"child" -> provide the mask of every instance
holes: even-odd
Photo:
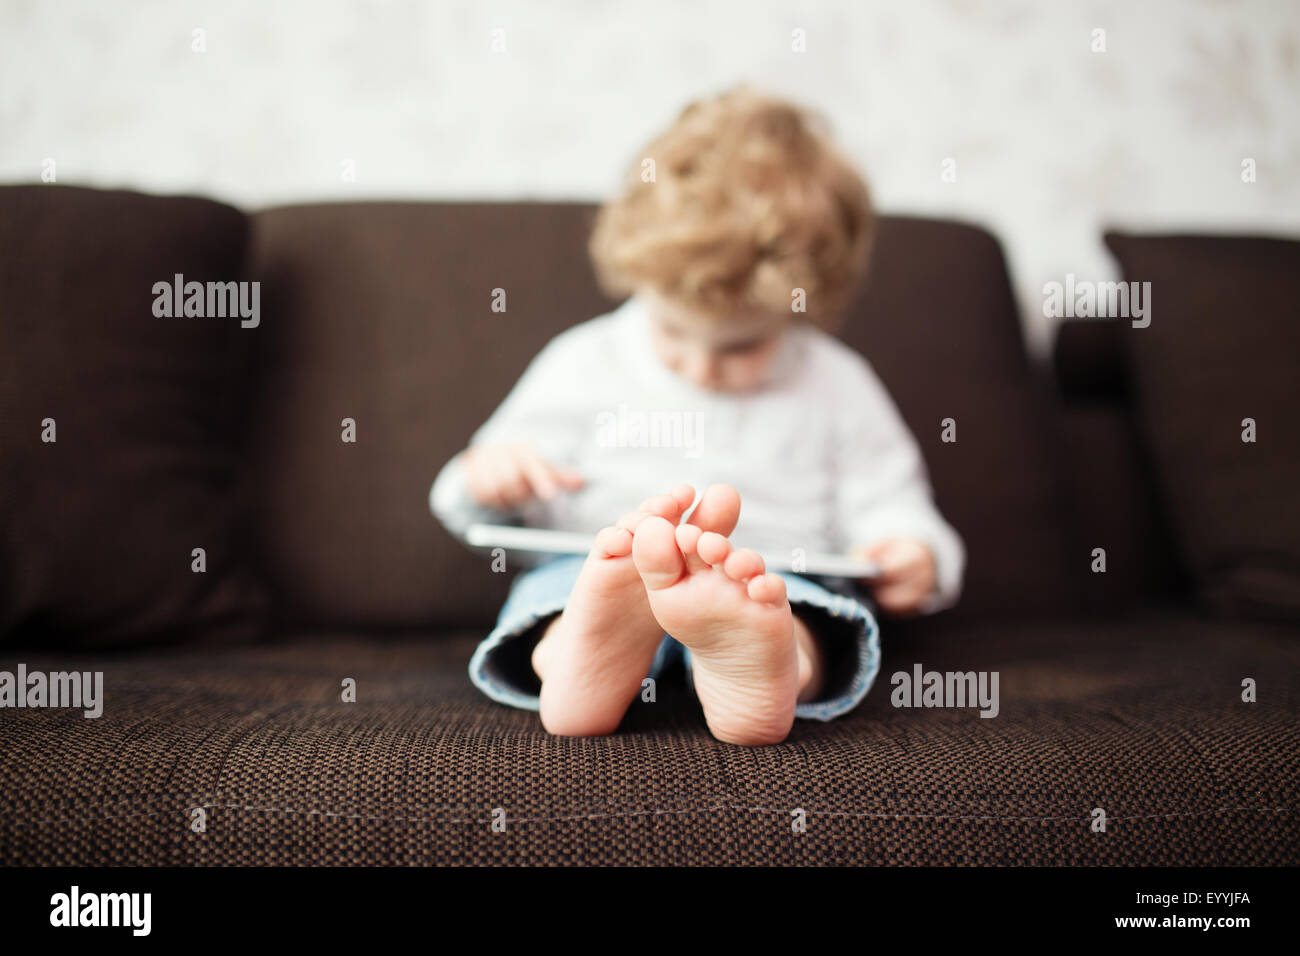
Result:
[[[623,193],[602,207],[589,246],[600,282],[611,295],[631,295],[615,310],[570,328],[550,341],[464,451],[443,467],[430,493],[431,509],[454,535],[478,520],[598,533],[589,556],[553,559],[518,576],[493,630],[469,665],[474,684],[501,703],[538,710],[547,732],[576,736],[611,734],[647,678],[682,662],[715,737],[739,745],[773,744],[786,739],[795,717],[829,720],[857,706],[880,666],[877,621],[855,582],[767,572],[756,549],[789,554],[834,551],[875,561],[884,573],[866,584],[879,608],[894,614],[926,613],[952,604],[958,596],[965,558],[962,542],[934,507],[919,449],[866,360],[827,332],[849,303],[864,270],[873,223],[866,185],[829,142],[820,118],[744,87],[689,106],[633,167]],[[695,487],[708,486],[694,510]]]

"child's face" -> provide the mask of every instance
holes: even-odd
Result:
[[[648,303],[652,338],[657,357],[669,369],[701,388],[724,392],[743,392],[756,389],[776,352],[780,338],[789,321],[783,317],[758,314],[742,315],[722,323],[699,315],[648,290],[640,292]]]

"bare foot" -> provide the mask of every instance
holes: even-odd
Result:
[[[751,549],[735,550],[725,536],[686,525],[675,527],[669,522],[653,515],[640,523],[632,543],[633,560],[644,584],[650,607],[662,628],[691,650],[694,684],[711,732],[721,741],[746,745],[775,744],[785,739],[791,729],[797,700],[810,675],[801,664],[784,579],[766,572],[762,558]]]
[[[673,526],[694,499],[694,489],[682,484],[669,494],[652,497],[597,536],[562,613],[553,620],[532,654],[532,666],[542,680],[540,715],[544,728],[553,735],[590,736],[613,733],[641,688],[665,632],[654,616],[632,557],[634,534],[649,517]],[[689,520],[694,527],[732,532],[739,518],[739,497],[730,486],[719,485],[708,488]]]

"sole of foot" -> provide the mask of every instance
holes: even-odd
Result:
[[[543,726],[551,734],[566,736],[597,736],[613,733],[642,687],[664,633],[652,612],[632,555],[634,537],[645,520],[654,519],[674,527],[695,498],[690,485],[680,485],[667,494],[654,496],[598,533],[562,613],[553,620],[531,656],[535,671],[542,680],[540,715]],[[708,488],[688,520],[696,527],[731,532],[739,518],[739,496],[729,486],[717,485]]]
[[[724,535],[651,517],[642,521],[632,542],[632,557],[644,585],[649,605],[659,625],[691,651],[694,685],[712,734],[724,742],[753,746],[779,743],[789,735],[800,687],[800,669],[792,613],[782,577],[766,573],[763,559],[751,549],[736,550]]]

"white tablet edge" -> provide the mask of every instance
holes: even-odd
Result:
[[[563,554],[586,555],[592,546],[593,536],[575,532],[567,532],[545,529],[475,523],[467,529],[466,537],[469,544],[479,547],[500,547],[509,550]],[[844,556],[812,552],[805,555],[798,573],[855,578],[871,578],[879,575],[879,566]],[[794,571],[794,563],[791,557],[761,552],[769,570]]]

